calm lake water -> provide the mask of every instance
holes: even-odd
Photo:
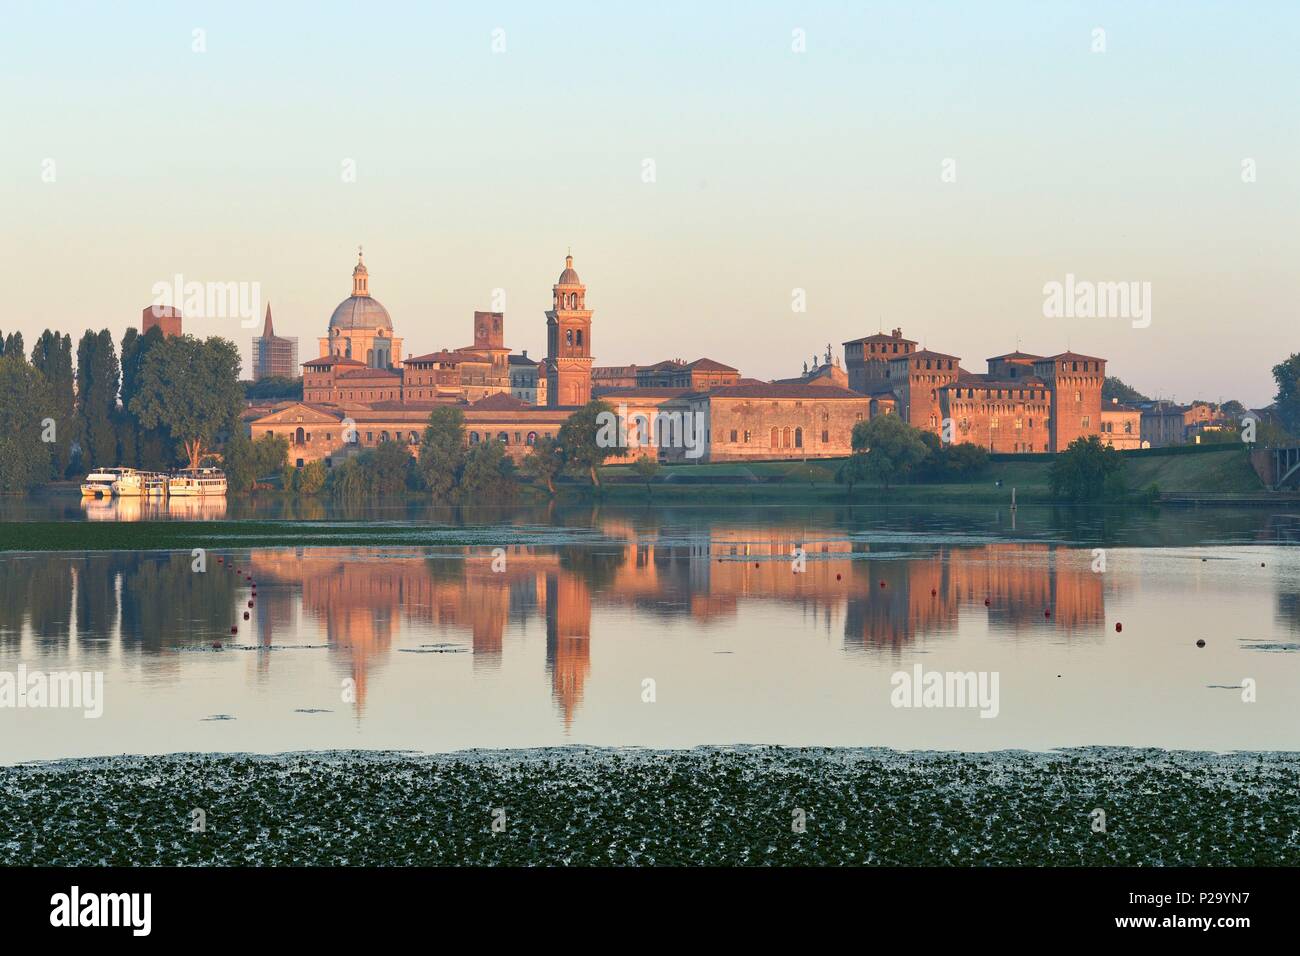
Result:
[[[741,743],[979,750],[1106,744],[1218,750],[1300,750],[1300,516],[1256,510],[1086,514],[1023,508],[1015,518],[999,509],[608,508],[512,514],[485,523],[403,504],[368,516],[409,532],[412,522],[467,520],[475,545],[404,542],[400,547],[320,547],[208,550],[206,572],[194,572],[190,552],[0,553],[0,670],[103,672],[103,716],[85,720],[81,711],[0,707],[0,762],[121,753],[393,748],[427,751],[576,744],[664,747]],[[975,708],[894,708],[892,675],[926,670],[998,674],[998,716],[983,719]],[[76,502],[9,504],[3,517],[121,520],[131,515],[87,515]],[[1256,701],[1242,701],[1244,680],[1255,682]]]

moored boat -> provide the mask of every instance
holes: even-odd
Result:
[[[93,469],[86,477],[81,484],[81,492],[83,497],[111,497],[114,493],[114,487],[115,483],[127,476],[136,475],[136,470],[129,468],[116,467],[110,468]]]
[[[174,497],[224,496],[226,492],[226,477],[220,469],[208,467],[194,469],[185,469],[178,472],[168,480],[168,495]]]

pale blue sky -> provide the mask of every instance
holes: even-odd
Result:
[[[373,286],[412,354],[468,344],[470,315],[505,288],[507,344],[541,354],[549,293],[570,244],[595,312],[593,342],[598,365],[710,356],[761,378],[795,374],[814,351],[892,325],[983,372],[983,358],[1016,347],[1047,353],[1072,348],[1111,359],[1110,372],[1153,394],[1269,401],[1271,365],[1299,347],[1300,5],[1288,3],[501,3],[495,4],[5,3],[0,48],[0,258],[7,299],[0,332],[109,326],[119,339],[162,280],[259,281],[282,333],[300,337],[300,358],[312,357],[333,305],[348,294],[357,243],[364,243]],[[1042,286],[1070,272],[1085,280],[1152,282],[1153,324],[1141,330],[1122,319],[1044,319]],[[190,332],[231,336],[247,353],[251,331],[215,318],[187,323]],[[792,289],[806,289],[808,312],[791,312]],[[1093,28],[1106,30],[1106,53],[1091,53]],[[791,52],[793,29],[806,30],[807,52]],[[956,160],[957,182],[941,182],[943,159]],[[1258,181],[1242,183],[1244,158],[1256,160]],[[194,28],[206,30],[206,53],[191,51]],[[343,160],[356,160],[357,182],[342,182]],[[644,159],[655,160],[657,182],[642,182]],[[56,181],[42,182],[44,160],[55,160]],[[505,53],[491,50],[496,28],[505,30]]]

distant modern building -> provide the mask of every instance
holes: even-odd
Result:
[[[271,308],[268,302],[262,335],[253,339],[253,381],[271,377],[293,379],[299,376],[297,339],[276,336],[274,332]]]
[[[164,337],[177,337],[182,335],[182,313],[177,309],[170,306],[154,305],[143,309],[141,329],[142,334],[147,332],[156,327],[160,329]]]

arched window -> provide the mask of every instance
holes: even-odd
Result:
[[[569,329],[571,330],[566,330],[566,344],[571,346],[573,343],[573,330]]]
[[[789,448],[791,440],[791,431],[789,427],[785,427],[782,430],[781,440],[782,439],[781,448]]]
[[[536,432],[530,431],[526,437],[526,444],[529,446],[534,446],[538,437]]]
[[[770,435],[770,446],[772,449],[776,449],[780,447],[780,432],[778,427],[772,427]]]
[[[479,443],[480,439],[479,435],[476,430],[469,433],[469,442],[471,445]]]
[[[794,441],[794,447],[799,448],[803,448],[803,438],[802,427],[795,428]]]
[[[583,343],[583,333],[580,328],[576,333],[576,343],[578,347],[582,347]]]
[[[302,427],[298,427],[294,434],[294,443],[299,445],[304,443],[304,430]]]
[[[503,444],[509,444],[509,436],[507,432],[503,431],[498,434],[498,440]]]

